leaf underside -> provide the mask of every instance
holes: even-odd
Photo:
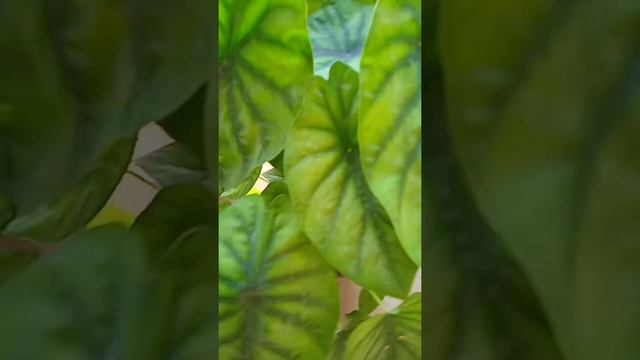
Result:
[[[336,62],[341,62],[348,65],[356,71],[360,71],[360,62],[365,41],[368,33],[374,5],[355,0],[340,0],[338,1],[327,1],[323,3],[322,7],[310,14],[308,21],[309,34],[313,50],[314,74],[328,79],[331,66]]]

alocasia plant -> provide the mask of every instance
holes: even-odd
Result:
[[[421,114],[421,3],[414,0],[223,0],[218,3],[200,0],[45,1],[29,0],[0,3],[0,325],[0,359],[75,359],[98,358],[147,359],[417,359],[421,357],[421,293],[410,288],[421,265],[420,227]],[[127,185],[125,173],[152,188],[153,198],[133,215],[118,208],[114,188]],[[339,277],[347,278],[362,288],[359,309],[341,323]],[[158,150],[138,156],[147,139],[140,129],[150,123],[168,139]],[[400,304],[386,310],[384,300]],[[257,180],[270,183],[263,192]],[[274,168],[262,175],[266,162]]]
[[[219,215],[220,358],[229,359],[327,359],[420,359],[420,294],[408,295],[420,262],[420,63],[420,3],[400,0],[362,1],[357,0],[309,1],[305,10],[305,1],[226,2],[221,5],[220,41],[219,150],[220,177],[223,189],[243,189],[252,168],[268,160],[275,168],[263,177],[273,181],[261,195],[224,199],[226,208]],[[338,315],[336,271],[373,293],[408,300],[395,312],[368,317],[371,307],[365,303],[336,337]],[[396,127],[398,144],[387,147],[379,135]],[[314,62],[313,75],[302,73],[306,53]],[[371,158],[384,149],[380,160],[363,159],[364,154]],[[390,62],[384,57],[389,51],[398,55]],[[292,33],[288,42],[282,42],[287,33],[284,28]],[[267,21],[278,19],[277,26]]]

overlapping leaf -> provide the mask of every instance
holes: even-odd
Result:
[[[106,179],[96,190],[91,172],[95,170],[100,157],[119,139],[133,137],[140,126],[167,115],[203,82],[210,72],[208,66],[212,60],[214,3],[202,0],[178,3],[172,0],[150,2],[142,0],[77,2],[65,0],[4,2],[0,6],[0,150],[0,196],[22,223],[37,223],[43,227],[42,213],[66,209],[70,197],[77,206],[85,206],[82,215],[94,213],[108,196],[107,188],[113,188],[118,180]],[[65,221],[81,227],[86,219],[72,219],[69,215]],[[51,215],[47,222],[59,215]]]
[[[151,310],[155,315],[153,325],[161,331],[161,343],[156,350],[157,357],[171,357],[179,359],[198,359],[210,357],[217,351],[217,325],[215,308],[216,292],[214,284],[215,278],[215,263],[216,229],[214,220],[217,213],[214,194],[202,184],[189,183],[164,187],[156,196],[151,204],[138,218],[132,229],[142,237],[146,251],[155,274],[154,301]]]
[[[276,156],[282,150],[286,133],[299,109],[304,91],[312,72],[312,56],[306,26],[305,0],[240,0],[236,1],[221,1],[219,9],[219,68],[218,73],[219,119],[219,157],[217,163],[209,161],[209,166],[219,166],[220,183],[226,188],[232,188],[244,179],[251,170]],[[211,124],[216,124],[216,117],[209,114],[207,121]],[[207,136],[213,136],[212,132],[207,131]]]
[[[376,8],[370,32],[363,55],[361,69],[361,111],[358,134],[363,169],[372,191],[387,211],[402,244],[412,260],[419,265],[421,257],[421,42],[421,0],[380,0]]]
[[[138,239],[124,230],[115,228],[104,228],[84,233],[66,241],[50,255],[40,259],[7,281],[0,289],[0,357],[6,359],[82,359],[107,356],[117,358],[149,358],[149,348],[145,339],[149,339],[154,332],[145,326],[151,318],[145,310],[145,263]]]
[[[532,289],[530,282],[497,235],[483,221],[463,180],[453,152],[443,112],[443,101],[440,74],[427,63],[429,83],[426,87],[426,115],[430,120],[426,126],[425,152],[427,168],[425,195],[425,235],[426,243],[423,280],[425,303],[424,331],[427,344],[424,350],[424,358],[447,360],[466,358],[477,360],[558,360],[563,359],[561,355],[547,317],[540,305],[539,298]]]
[[[245,195],[250,191],[257,180],[260,176],[262,168],[260,165],[252,170],[244,180],[232,189],[226,190],[219,196],[232,199],[237,199]]]
[[[360,152],[356,141],[358,77],[355,72],[342,63],[333,65],[328,81],[316,76],[310,86],[302,109],[288,137],[285,153],[285,173],[293,202],[300,216],[305,232],[328,261],[341,272],[359,284],[380,293],[402,298],[407,295],[416,267],[407,256],[399,243],[386,213],[369,189],[360,165]]]
[[[359,71],[362,52],[369,30],[374,3],[357,0],[330,0],[322,2],[321,7],[310,14],[308,22],[309,32],[313,50],[314,73],[328,79],[331,66],[338,61],[348,65],[354,70]]]
[[[299,359],[326,359],[338,318],[337,284],[334,271],[322,258],[301,231],[286,195],[278,195],[267,206],[265,198],[257,196],[243,197],[220,214],[219,241],[219,359],[269,359],[276,358]]]
[[[61,193],[48,204],[43,204],[36,209],[13,219],[2,232],[7,236],[20,236],[45,241],[51,241],[61,239],[69,235],[84,225],[90,222],[103,206],[119,182],[129,163],[134,145],[134,140],[133,138],[115,141],[99,159],[94,168],[76,184],[67,191]]]
[[[421,352],[421,293],[416,293],[407,298],[398,308],[387,314],[373,316],[366,319],[356,319],[356,323],[346,331],[338,333],[337,339],[343,343],[339,350],[332,354],[332,360],[369,360],[373,359],[396,360],[422,359]]]
[[[204,154],[194,154],[188,146],[175,142],[153,152],[135,161],[136,165],[139,166],[161,186],[167,186],[182,183],[196,182],[205,180],[208,176],[208,172],[202,159]]]
[[[632,310],[640,300],[640,288],[635,280],[640,274],[639,232],[640,194],[640,168],[637,137],[640,132],[640,25],[637,2],[620,2],[613,6],[608,1],[531,1],[525,5],[504,1],[479,2],[464,1],[442,2],[440,42],[450,125],[466,178],[484,216],[504,240],[533,283],[549,313],[565,357],[572,360],[633,359],[640,356],[640,344],[632,340],[639,331],[640,313]]]

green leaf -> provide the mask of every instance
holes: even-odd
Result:
[[[157,194],[149,206],[139,215],[132,229],[141,234],[144,239],[145,247],[152,261],[158,261],[168,255],[167,251],[173,249],[182,243],[181,239],[198,228],[205,225],[213,226],[216,213],[216,196],[202,184],[193,183],[185,183],[165,187]]]
[[[209,75],[211,62],[214,58],[214,3],[203,0],[176,3],[172,0],[149,1],[127,0],[118,2],[54,0],[7,2],[0,4],[0,142],[0,194],[9,200],[17,218],[40,217],[51,208],[65,207],[70,198],[91,197],[87,202],[103,203],[96,198],[110,195],[101,187],[95,191],[85,181],[99,166],[100,158],[120,139],[132,137],[142,125],[165,117],[187,98]],[[91,216],[75,221],[82,227],[97,210],[88,207],[85,211]],[[77,191],[91,193],[77,195]]]
[[[262,177],[266,180],[271,183],[271,182],[284,181],[284,175],[281,170],[277,168],[273,168],[269,170],[262,174]]]
[[[90,229],[110,224],[118,224],[128,228],[134,223],[136,215],[116,205],[112,204],[108,204],[100,210],[100,212],[87,224],[87,228]]]
[[[393,360],[400,359],[422,359],[421,354],[421,294],[417,293],[408,297],[400,306],[389,313],[370,317],[363,321],[357,321],[354,328],[350,328],[344,333],[347,337],[341,352],[334,352],[332,359],[337,360],[343,359],[356,360],[383,359]],[[344,334],[338,333],[337,338],[341,338]]]
[[[176,110],[157,123],[166,131],[166,133],[179,144],[187,148],[203,162],[205,157],[204,154],[205,149],[204,142],[204,125],[205,109],[207,97],[207,84],[204,84],[185,102]]]
[[[14,215],[14,210],[11,202],[9,198],[0,191],[0,231],[6,226],[6,224],[10,222]]]
[[[235,1],[221,1],[219,11],[219,111],[219,158],[217,163],[209,162],[210,166],[219,166],[220,183],[226,188],[234,187],[244,179],[252,169],[275,157],[283,149],[286,133],[300,107],[305,88],[312,74],[312,56],[306,27],[305,0],[239,0]],[[207,122],[216,123],[216,116],[207,116]]]
[[[285,172],[293,203],[299,215],[305,232],[327,260],[338,270],[360,285],[381,294],[404,298],[408,293],[416,268],[401,247],[385,212],[369,189],[361,169],[358,145],[356,141],[358,76],[355,72],[342,63],[337,63],[333,67],[328,81],[316,76],[310,86],[302,109],[290,132],[285,151]]]
[[[417,264],[421,264],[421,69],[421,0],[380,0],[377,6],[362,59],[361,82],[361,103],[358,135],[363,169],[371,189],[389,215],[401,243],[412,260]]]
[[[547,311],[566,359],[576,360],[615,359],[634,359],[640,357],[640,343],[636,342],[640,312],[632,311],[640,301],[640,255],[639,251],[640,170],[638,137],[640,133],[640,25],[637,2],[622,2],[615,5],[603,0],[587,2],[531,1],[524,5],[506,1],[491,1],[490,5],[465,0],[442,3],[439,39],[444,76],[449,123],[465,176],[482,214],[504,241],[531,280]]]
[[[429,294],[425,299],[425,307],[429,309],[424,318],[424,330],[429,346],[424,349],[425,357],[444,360],[466,358],[481,360],[509,360],[513,359],[532,360],[560,360],[562,357],[546,315],[540,305],[539,298],[532,288],[530,281],[505,247],[503,242],[482,219],[463,180],[454,157],[445,121],[440,111],[442,107],[437,98],[439,93],[437,74],[431,73],[428,90],[426,115],[432,120],[427,124],[426,155],[427,173],[425,193],[425,237],[428,241],[423,284],[425,294]]]
[[[269,161],[269,162],[274,168],[280,170],[281,172],[284,168],[283,162],[284,158],[284,151],[281,151],[277,156],[270,160]]]
[[[41,244],[30,240],[25,239],[0,237],[0,287],[6,281],[21,270],[34,261],[40,256],[46,252],[47,248]]]
[[[181,143],[175,142],[153,152],[135,161],[135,164],[139,166],[162,187],[182,183],[195,182],[204,180],[208,177],[208,173],[202,158],[202,154],[194,154],[191,148]]]
[[[273,201],[280,195],[284,194],[289,196],[288,187],[284,181],[276,181],[268,184],[268,185],[260,195],[264,199],[267,204],[269,204]]]
[[[249,174],[243,181],[233,188],[225,191],[219,196],[231,199],[236,199],[240,198],[248,193],[252,188],[261,174],[262,167],[259,166],[254,169]]]
[[[83,232],[64,242],[51,254],[41,258],[7,281],[0,289],[0,359],[83,359],[106,356],[116,358],[148,358],[146,342],[154,333],[144,326],[150,318],[149,313],[144,311],[145,299],[145,262],[137,239],[130,233],[118,228],[103,228],[88,232]]]
[[[220,214],[219,229],[219,345],[219,355],[221,359],[270,359],[275,357],[293,359],[326,359],[339,315],[337,284],[334,271],[322,258],[301,231],[286,195],[280,195],[267,206],[264,199],[258,196],[249,196],[242,198]]]
[[[365,289],[361,289],[359,296],[358,303],[358,311],[359,311],[365,314],[369,314],[379,306],[378,300],[375,299],[371,293],[371,292]]]
[[[153,201],[138,218],[132,229],[140,234],[152,266],[156,273],[156,284],[152,311],[155,315],[153,325],[162,331],[162,347],[158,348],[157,358],[170,356],[179,359],[201,359],[209,357],[217,351],[216,339],[217,331],[216,311],[214,306],[216,291],[213,282],[215,278],[215,257],[216,235],[215,228],[216,196],[203,185],[195,183],[170,186],[162,189],[156,196]]]
[[[313,48],[314,74],[328,79],[331,66],[336,62],[341,62],[348,65],[356,71],[360,71],[360,62],[365,41],[369,30],[374,4],[366,3],[356,0],[329,0],[322,3],[321,7],[310,14],[308,21],[309,34]]]
[[[516,358],[526,360],[563,359],[547,315],[541,305],[539,296],[534,291],[530,281],[498,235],[485,223],[463,178],[455,152],[446,118],[442,74],[435,44],[426,50],[425,117],[431,120],[426,122],[425,161],[427,165],[424,194],[426,201],[423,209],[425,236],[428,240],[423,278],[424,293],[429,294],[425,299],[425,307],[429,309],[424,318],[424,337],[430,340],[424,351],[425,358],[442,359],[457,359],[467,357],[480,360],[510,360]],[[437,4],[432,3],[427,10],[433,29],[437,23]],[[431,30],[428,42],[435,43],[436,32]]]
[[[129,163],[134,143],[133,139],[124,139],[114,143],[101,157],[93,169],[75,185],[67,191],[61,193],[48,204],[43,203],[36,209],[12,220],[3,231],[4,235],[27,237],[41,241],[53,241],[61,239],[71,234],[91,221],[102,208],[118,184]]]

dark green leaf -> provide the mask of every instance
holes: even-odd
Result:
[[[305,88],[312,74],[312,56],[306,27],[305,0],[238,0],[220,2],[219,21],[219,111],[219,158],[217,163],[209,162],[209,167],[218,165],[220,182],[226,188],[235,187],[256,167],[273,158],[283,149],[286,133],[300,107]],[[216,117],[208,115],[207,121],[216,125]],[[206,131],[207,136],[212,136],[212,132]]]
[[[41,241],[52,241],[64,238],[91,221],[104,205],[118,184],[129,163],[134,143],[133,139],[124,139],[113,143],[106,153],[102,155],[93,169],[75,185],[67,191],[62,193],[47,204],[43,204],[36,209],[12,220],[2,232],[8,236],[20,236],[32,238]]]
[[[204,144],[204,131],[203,127],[205,114],[204,115],[207,96],[207,84],[204,84],[184,103],[176,110],[158,123],[167,133],[171,137],[179,144],[189,149],[195,155],[204,162],[204,153],[205,149]]]
[[[290,133],[285,150],[285,171],[292,200],[300,217],[305,232],[323,255],[336,269],[360,285],[381,294],[404,298],[408,293],[416,268],[400,245],[386,213],[369,189],[360,165],[360,154],[356,140],[357,124],[357,111],[358,75],[344,64],[338,63],[333,66],[329,81],[315,76],[307,94],[304,105]]]
[[[0,230],[2,230],[11,220],[14,216],[14,210],[11,202],[9,198],[4,194],[0,191]]]
[[[633,359],[640,357],[640,343],[635,340],[640,329],[640,312],[634,310],[640,302],[640,236],[640,141],[640,28],[639,5],[636,1],[611,2],[604,0],[588,1],[533,1],[519,4],[507,1],[493,1],[489,4],[464,0],[442,3],[439,39],[444,76],[449,123],[465,177],[483,215],[500,236],[532,282],[549,316],[565,357],[572,360]]]
[[[34,241],[26,240],[28,239],[0,237],[0,286],[11,277],[46,252],[47,247]]]
[[[346,359],[351,360],[371,360],[376,359],[389,360],[422,359],[421,352],[421,293],[410,295],[400,306],[389,313],[370,317],[363,321],[359,319],[353,323],[356,328],[350,327],[337,335],[337,341],[345,341],[342,348],[332,354],[334,360]],[[342,337],[346,336],[346,340]]]
[[[360,292],[358,302],[358,311],[359,311],[365,314],[369,314],[379,306],[379,303],[367,289],[362,289]]]
[[[17,218],[34,217],[41,218],[49,209],[66,207],[66,203],[88,197],[81,215],[86,223],[96,211],[88,203],[101,206],[110,193],[103,188],[112,188],[117,182],[109,183],[105,180],[100,188],[93,191],[91,182],[101,157],[120,139],[132,137],[143,124],[165,117],[187,98],[210,74],[209,64],[213,59],[214,3],[203,0],[176,2],[172,0],[78,1],[67,0],[35,1],[29,0],[0,3],[0,125],[0,194],[9,200]],[[83,225],[81,220],[65,219]]]
[[[308,22],[309,32],[313,50],[314,74],[328,79],[331,66],[338,61],[348,65],[356,71],[360,71],[360,62],[365,41],[368,33],[373,11],[373,3],[368,4],[357,0],[330,0],[322,2],[319,8],[310,13]]]
[[[326,359],[337,323],[339,312],[336,277],[332,268],[324,261],[301,231],[286,195],[280,195],[267,206],[264,199],[258,196],[249,196],[242,198],[220,214],[219,241],[219,318],[220,322],[219,355],[220,359],[270,359],[274,358],[299,359]]]
[[[447,360],[469,357],[480,360],[502,360],[521,359],[525,360],[562,359],[554,334],[539,299],[526,275],[505,247],[503,242],[483,220],[463,179],[451,140],[446,118],[442,79],[435,46],[427,48],[425,117],[431,119],[426,124],[425,150],[427,169],[425,193],[424,226],[427,243],[423,282],[426,308],[431,309],[425,314],[424,329],[429,344],[424,350],[426,358]],[[436,34],[432,32],[428,42],[433,42]],[[432,12],[429,17],[435,22],[436,14]],[[429,11],[435,11],[433,4]]]
[[[281,151],[277,156],[270,160],[269,161],[269,162],[274,168],[282,171],[284,168],[283,162],[284,158],[284,151]]]
[[[377,5],[362,60],[361,80],[361,114],[358,133],[363,170],[373,192],[389,215],[403,248],[416,264],[421,265],[421,93],[421,0],[380,0]]]
[[[194,154],[190,147],[186,146],[181,143],[176,142],[166,146],[147,155],[134,162],[139,166],[161,186],[167,186],[179,183],[184,183],[201,181],[207,178],[208,174],[204,163],[200,154]]]
[[[180,184],[162,189],[149,206],[138,218],[132,229],[142,236],[152,266],[156,269],[156,285],[154,289],[154,325],[162,331],[162,344],[158,350],[158,356],[182,359],[205,359],[216,353],[217,347],[215,342],[217,331],[215,307],[215,289],[213,283],[215,276],[215,255],[216,235],[215,231],[216,197],[202,184]]]
[[[183,238],[191,232],[202,226],[214,226],[215,217],[217,213],[216,206],[216,198],[204,185],[187,183],[168,186],[160,191],[149,206],[140,214],[133,226],[133,230],[141,234],[150,257],[155,262],[167,255],[167,251],[180,244]]]
[[[62,243],[51,255],[43,257],[7,281],[0,289],[0,359],[40,359],[149,358],[147,339],[152,338],[154,332],[145,325],[150,319],[149,313],[145,311],[145,262],[137,238],[124,230],[116,228],[103,228],[88,232],[84,232]]]

